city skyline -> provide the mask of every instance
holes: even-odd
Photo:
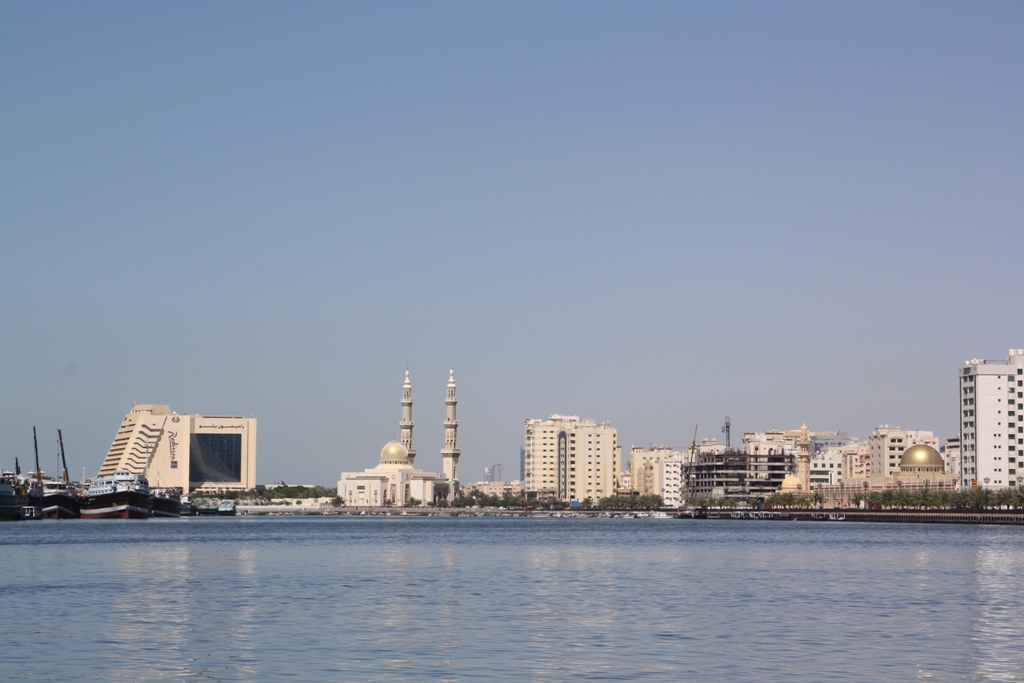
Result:
[[[407,365],[415,383],[417,466],[440,471],[447,372],[458,373],[460,467],[467,481],[495,462],[516,473],[524,419],[561,413],[614,423],[621,445],[688,445],[699,422],[699,438],[716,438],[727,414],[734,433],[806,425],[865,438],[881,423],[932,431],[943,440],[958,431],[958,372],[970,358],[1005,359],[1007,349],[1024,347],[1024,320],[1015,301],[1024,262],[1024,83],[1021,4],[906,3],[901,5],[521,3],[517,4],[144,5],[100,2],[85,5],[9,3],[0,6],[3,162],[0,203],[0,467],[32,453],[31,426],[38,425],[44,470],[62,428],[70,471],[94,476],[132,402],[168,405],[190,414],[252,416],[259,420],[258,480],[324,484],[374,463],[382,443],[399,434],[394,408]]]

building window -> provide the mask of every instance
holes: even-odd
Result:
[[[241,483],[241,434],[219,434],[197,433],[190,436],[190,482],[228,482]]]

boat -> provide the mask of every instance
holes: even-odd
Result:
[[[60,481],[50,480],[43,480],[42,485],[42,497],[39,505],[42,519],[77,519],[80,515],[80,503],[77,489],[72,484]]]
[[[108,476],[99,476],[91,482],[84,502],[81,507],[81,518],[86,519],[113,518],[149,518],[150,490],[146,477],[132,474],[124,470],[119,470]]]
[[[40,504],[40,511],[43,519],[77,519],[80,515],[80,502],[78,489],[70,483],[68,473],[61,429],[58,430],[61,460],[63,467],[63,480],[42,480],[42,496]]]
[[[14,520],[21,519],[23,508],[28,504],[28,498],[17,484],[16,474],[5,471],[0,471],[0,520]]]
[[[217,509],[217,516],[232,516],[236,515],[236,506],[234,502],[230,500],[224,500],[219,505]]]
[[[182,511],[181,490],[176,488],[156,488],[151,491],[150,506],[150,516],[155,517],[181,517]]]
[[[41,508],[42,508],[44,494],[43,485],[43,473],[39,465],[38,444],[36,427],[33,425],[33,438],[35,453],[35,472],[30,474],[32,478],[27,478],[25,483],[28,487],[27,493],[28,497],[27,505],[23,508],[22,519],[37,519],[42,518]],[[27,510],[30,507],[35,508],[31,511]]]

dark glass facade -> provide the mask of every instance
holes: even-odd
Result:
[[[233,483],[241,482],[242,434],[193,433],[190,439],[190,470],[189,475],[190,483],[218,482]]]

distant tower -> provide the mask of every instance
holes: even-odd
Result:
[[[401,442],[408,452],[408,460],[410,465],[414,465],[414,461],[416,452],[413,448],[413,435],[412,406],[413,402],[411,394],[411,385],[408,368],[405,373],[405,379],[402,392],[402,418],[400,422],[401,434]]]
[[[457,447],[457,429],[458,423],[456,419],[456,386],[452,367],[447,385],[445,431],[445,446],[441,452],[443,460],[443,472],[449,483],[449,501],[455,500],[455,487],[458,481],[458,462],[461,452]]]
[[[727,450],[731,450],[731,439],[730,441],[731,433],[731,418],[726,415],[723,430],[725,437],[725,445]]]
[[[800,436],[797,442],[797,457],[798,461],[797,476],[800,480],[801,491],[805,493],[810,492],[810,464],[811,456],[809,448],[811,442],[808,433],[808,429],[805,422],[800,429]]]

